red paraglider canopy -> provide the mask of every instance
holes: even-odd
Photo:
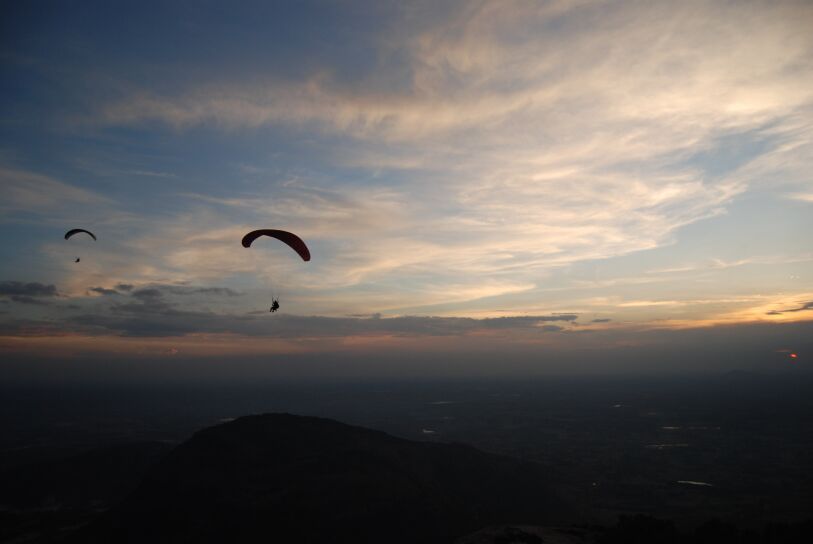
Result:
[[[261,236],[268,236],[279,240],[286,244],[299,254],[304,261],[310,261],[310,252],[303,240],[293,233],[281,230],[271,229],[262,229],[248,232],[242,239],[242,246],[248,249],[256,239]]]

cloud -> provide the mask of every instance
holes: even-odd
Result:
[[[88,290],[91,292],[97,293],[103,295],[122,295],[117,290],[113,289],[109,289],[101,287],[93,287]]]
[[[148,288],[144,289],[140,289],[132,292],[130,296],[147,301],[152,300],[163,297],[163,293],[159,289],[155,288]]]
[[[93,192],[35,172],[11,168],[0,165],[0,209],[6,217],[15,216],[23,212],[51,213],[64,211],[69,206],[76,208],[86,209],[93,206],[109,206],[112,201]]]
[[[121,173],[139,176],[151,177],[162,178],[177,178],[178,176],[174,174],[166,172],[162,172],[139,170],[129,170]]]
[[[112,289],[101,287],[94,287],[89,289],[90,292],[106,295],[120,295],[128,293],[132,297],[146,301],[162,297],[166,294],[186,296],[198,295],[236,297],[241,295],[237,291],[226,287],[196,287],[173,285],[153,285],[139,289],[134,291],[134,286],[130,284],[117,284],[116,289]]]
[[[306,338],[332,338],[360,336],[463,336],[480,333],[502,334],[552,332],[563,331],[564,327],[549,325],[556,322],[575,323],[579,316],[572,313],[485,318],[415,316],[383,317],[377,313],[366,317],[342,317],[277,315],[269,327],[268,312],[228,313],[192,309],[171,298],[170,294],[179,294],[184,299],[195,294],[205,296],[210,289],[186,288],[175,286],[154,286],[133,291],[123,302],[118,296],[112,304],[93,307],[93,313],[84,312],[53,320],[43,330],[59,329],[60,333],[121,336],[160,337],[218,333],[233,334],[238,336],[299,339]],[[27,335],[32,328],[29,322],[23,329]],[[214,292],[220,295],[228,292],[219,289]]]
[[[398,65],[370,65],[353,83],[319,68],[300,79],[235,78],[194,84],[172,94],[138,90],[103,105],[95,120],[110,127],[158,122],[183,130],[194,127],[240,132],[261,127],[286,131],[296,129],[341,137],[337,160],[329,156],[327,167],[387,173],[395,181],[370,186],[296,181],[274,187],[274,199],[259,194],[222,197],[198,194],[193,198],[217,207],[276,217],[319,245],[325,266],[296,279],[307,286],[318,276],[329,291],[364,285],[396,285],[407,274],[417,286],[414,302],[400,300],[357,311],[381,311],[472,300],[534,288],[552,270],[577,262],[620,256],[669,244],[680,227],[723,213],[734,197],[788,169],[789,158],[810,140],[808,108],[813,104],[813,77],[808,58],[813,42],[804,28],[812,10],[802,4],[754,4],[747,10],[714,3],[687,6],[664,3],[610,5],[573,3],[482,2],[430,17],[424,10],[390,26],[401,30],[381,36],[381,49],[403,51]],[[247,273],[250,267],[242,259],[225,262],[236,230],[222,224],[208,240],[192,234],[200,222],[188,217],[174,227],[187,244],[163,255],[167,268],[194,269],[199,277],[215,277],[224,265],[229,273]],[[765,142],[765,146],[719,174],[696,157],[721,155],[738,138]],[[406,73],[406,84],[390,86],[372,83]],[[809,171],[807,159],[795,158],[795,171]]]
[[[557,314],[546,316],[525,316],[486,318],[475,321],[485,328],[490,329],[511,329],[527,327],[539,327],[541,323],[562,321],[567,322],[575,322],[579,317],[575,314]],[[541,325],[540,329],[550,330]]]
[[[606,323],[611,321],[611,319],[607,318],[599,318],[591,320],[592,323]]]
[[[193,295],[200,294],[205,295],[224,296],[233,297],[238,296],[241,294],[232,289],[224,287],[193,287],[171,286],[163,286],[160,289],[173,294],[180,295]]]
[[[813,203],[813,193],[799,193],[790,195],[788,195],[792,198],[796,200]]]
[[[793,308],[781,310],[772,310],[766,313],[766,315],[780,315],[786,313],[792,313],[810,310],[813,310],[813,301],[812,301],[801,304],[803,305],[796,308]]]
[[[286,338],[311,337],[338,337],[366,335],[425,336],[463,336],[482,331],[541,331],[550,332],[554,329],[541,324],[552,321],[574,321],[576,316],[564,315],[562,316],[526,316],[478,319],[468,318],[410,316],[384,318],[380,317],[360,318],[339,318],[312,316],[287,316],[277,321],[273,330],[266,330],[261,321],[251,319],[241,325],[237,324],[240,319],[235,319],[232,330],[237,331],[241,330],[248,335],[257,335]],[[563,328],[555,327],[557,331]]]
[[[566,135],[581,134],[580,146],[567,146],[572,150],[588,148],[595,143],[613,144],[613,138],[596,132],[585,140],[585,127],[627,129],[625,137],[616,140],[612,150],[644,151],[679,136],[686,136],[684,147],[718,127],[739,129],[789,112],[810,101],[809,37],[805,31],[812,9],[802,4],[753,4],[749,10],[713,3],[680,7],[670,3],[603,5],[571,4],[568,9],[552,10],[541,4],[494,0],[449,11],[449,18],[427,17],[393,23],[402,30],[382,37],[382,47],[403,50],[402,65],[367,65],[367,75],[350,84],[325,68],[299,80],[272,80],[248,83],[218,81],[192,88],[176,96],[137,91],[119,101],[105,104],[98,114],[100,121],[117,126],[157,120],[179,127],[210,123],[230,128],[285,124],[301,125],[316,124],[325,129],[372,140],[390,139],[399,142],[436,141],[440,135],[462,134],[470,144],[472,128],[492,142],[501,142],[510,123],[514,144],[523,146],[533,130],[557,149]],[[373,84],[376,78],[387,78],[388,70],[408,73],[410,84],[384,90]],[[654,129],[658,126],[669,130],[659,137]]]
[[[31,305],[46,306],[51,304],[51,302],[37,298],[21,295],[13,295],[8,298],[13,301],[18,303]]]
[[[140,226],[116,238],[116,245],[57,283],[70,294],[84,293],[87,285],[130,285],[136,300],[187,297],[186,308],[236,314],[280,284],[296,298],[298,313],[335,316],[353,313],[399,315],[484,315],[506,300],[516,301],[510,312],[540,314],[560,310],[589,311],[591,305],[543,304],[550,279],[575,264],[612,258],[670,245],[683,227],[710,217],[722,217],[737,197],[756,187],[809,196],[813,83],[809,6],[802,3],[753,3],[746,9],[719,3],[532,3],[507,1],[464,3],[440,12],[426,6],[404,10],[381,29],[370,63],[360,62],[351,79],[328,66],[309,63],[293,75],[236,66],[226,75],[211,64],[204,78],[169,80],[159,88],[118,85],[119,97],[94,100],[90,131],[102,135],[105,128],[141,126],[147,140],[160,141],[166,129],[262,143],[245,146],[257,150],[281,134],[296,152],[308,151],[306,167],[297,158],[278,168],[246,166],[243,156],[217,174],[217,192],[202,182],[187,184],[179,162],[119,164],[110,172],[164,179],[159,185],[179,191],[171,214],[137,218]],[[10,170],[8,196],[15,209],[53,209],[99,197],[46,176]],[[271,219],[301,234],[314,248],[315,259],[305,267],[268,246],[247,253],[236,244],[242,233]],[[688,304],[653,287],[649,292],[617,295],[627,311],[675,312]],[[203,285],[214,282],[228,286],[207,292],[164,287],[149,295],[156,284]],[[603,284],[621,294],[621,284]]]
[[[59,295],[55,285],[49,284],[48,285],[36,282],[2,281],[0,284],[0,296],[13,298],[16,297],[55,297]]]
[[[49,337],[56,338],[61,337],[69,333],[64,324],[57,324],[42,320],[18,318],[11,321],[0,320],[0,337]]]

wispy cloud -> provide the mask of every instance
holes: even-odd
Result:
[[[806,202],[810,202],[813,203],[813,193],[795,193],[795,194],[788,195],[794,199]]]
[[[119,143],[122,128],[137,128],[138,160],[106,161],[98,186],[126,196],[121,201],[46,175],[9,168],[0,171],[0,211],[71,215],[67,210],[105,210],[108,233],[78,267],[70,267],[73,249],[55,241],[41,247],[62,291],[81,300],[89,289],[111,322],[85,311],[87,324],[146,334],[159,328],[143,320],[163,316],[168,331],[227,331],[221,320],[263,307],[271,292],[282,284],[299,313],[325,317],[379,313],[385,318],[442,316],[426,323],[447,331],[454,316],[478,317],[478,330],[495,330],[498,322],[482,321],[504,309],[513,314],[546,315],[559,311],[613,316],[612,327],[626,319],[765,319],[765,313],[793,305],[773,306],[782,287],[740,286],[720,271],[773,265],[784,270],[803,258],[782,253],[760,257],[750,247],[728,254],[722,244],[688,255],[664,256],[606,277],[572,272],[579,265],[638,255],[679,242],[679,234],[703,219],[722,218],[751,192],[775,193],[809,201],[813,150],[813,8],[805,3],[625,2],[613,4],[573,1],[532,3],[508,0],[458,4],[445,10],[432,3],[395,10],[397,19],[379,26],[373,53],[355,67],[352,77],[316,60],[289,71],[238,64],[221,71],[212,63],[195,78],[174,78],[166,67],[141,66],[144,73],[163,73],[162,85],[111,82],[70,129]],[[314,259],[305,265],[271,243],[247,250],[238,245],[243,233],[257,227],[285,228],[299,233],[313,248]],[[156,195],[152,207],[126,202],[134,175]],[[233,137],[269,161],[259,167],[220,144]],[[188,141],[201,165],[185,170],[169,142]],[[279,170],[268,166],[292,148],[306,156]],[[171,312],[190,312],[187,325],[168,321]],[[148,154],[160,146],[167,156],[152,162]],[[202,172],[212,152],[217,173]]]
[[[0,166],[0,208],[6,220],[23,212],[46,213],[62,212],[69,206],[79,207],[84,210],[92,206],[107,206],[111,204],[110,200],[96,193],[39,173],[25,170]]]
[[[793,308],[778,310],[772,310],[766,313],[766,315],[780,315],[786,313],[792,313],[804,311],[809,310],[813,310],[813,301],[809,301],[811,302],[806,302],[797,307]]]
[[[368,75],[351,84],[323,69],[301,80],[204,83],[172,95],[140,90],[103,106],[95,121],[111,126],[157,121],[182,129],[203,125],[232,130],[274,127],[314,128],[348,138],[340,164],[346,167],[413,171],[408,183],[388,183],[374,188],[276,187],[274,199],[242,195],[224,199],[201,194],[193,197],[211,205],[238,208],[292,225],[322,247],[331,272],[318,268],[323,284],[337,289],[375,282],[398,284],[406,274],[423,294],[437,284],[451,302],[531,288],[552,269],[576,262],[624,255],[669,243],[681,227],[722,213],[733,198],[789,167],[788,156],[808,143],[813,90],[812,40],[804,28],[813,17],[810,6],[754,4],[745,9],[711,3],[676,6],[672,3],[606,5],[581,3],[530,4],[519,2],[489,2],[463,6],[447,19],[433,20],[414,13],[403,22],[410,30],[382,37],[381,48],[401,49],[410,84],[383,90],[369,81],[388,77],[387,66],[372,66]],[[691,158],[718,149],[723,135],[755,134],[774,143],[722,176],[709,174]],[[194,268],[206,276],[210,261],[223,262],[226,254],[187,235],[188,244],[165,257],[175,268]],[[434,296],[411,295],[419,305],[440,303]],[[810,163],[797,157],[794,168]]]
[[[121,173],[131,175],[147,177],[162,178],[176,178],[179,177],[175,174],[167,172],[154,171],[144,170],[126,170]]]

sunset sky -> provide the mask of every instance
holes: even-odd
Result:
[[[457,354],[503,348],[522,358],[554,349],[560,354],[628,346],[733,345],[770,356],[792,348],[804,365],[813,332],[813,10],[811,2],[659,2],[519,1],[407,2],[326,0],[286,2],[20,2],[4,4],[0,25],[0,350],[16,357],[259,357],[281,354]],[[250,250],[239,245],[243,233],[256,228],[280,228],[298,233],[310,246],[313,261],[305,263],[280,242],[259,239]],[[66,229],[86,227],[99,237],[62,239]],[[272,292],[281,295],[281,313],[268,314]]]

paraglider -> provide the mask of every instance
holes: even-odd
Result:
[[[248,232],[242,239],[242,246],[248,249],[256,239],[262,236],[272,237],[281,241],[297,252],[304,261],[310,261],[310,252],[303,240],[293,233],[281,230],[269,229],[262,229]]]
[[[84,233],[88,235],[95,241],[97,240],[96,236],[91,232],[85,229],[77,228],[66,231],[63,239],[67,240],[79,233]],[[77,257],[73,263],[79,263],[81,258]]]
[[[265,236],[277,239],[287,245],[292,249],[301,257],[303,261],[310,261],[310,252],[304,241],[296,235],[287,231],[272,229],[259,229],[247,233],[242,239],[241,244],[246,248],[250,248],[255,240],[261,236]],[[274,313],[278,311],[280,307],[278,297],[273,295],[272,302],[269,312]]]
[[[95,240],[97,240],[96,236],[91,232],[85,229],[78,228],[72,229],[66,232],[64,236],[65,240],[67,240],[73,236],[79,233],[86,233]]]

